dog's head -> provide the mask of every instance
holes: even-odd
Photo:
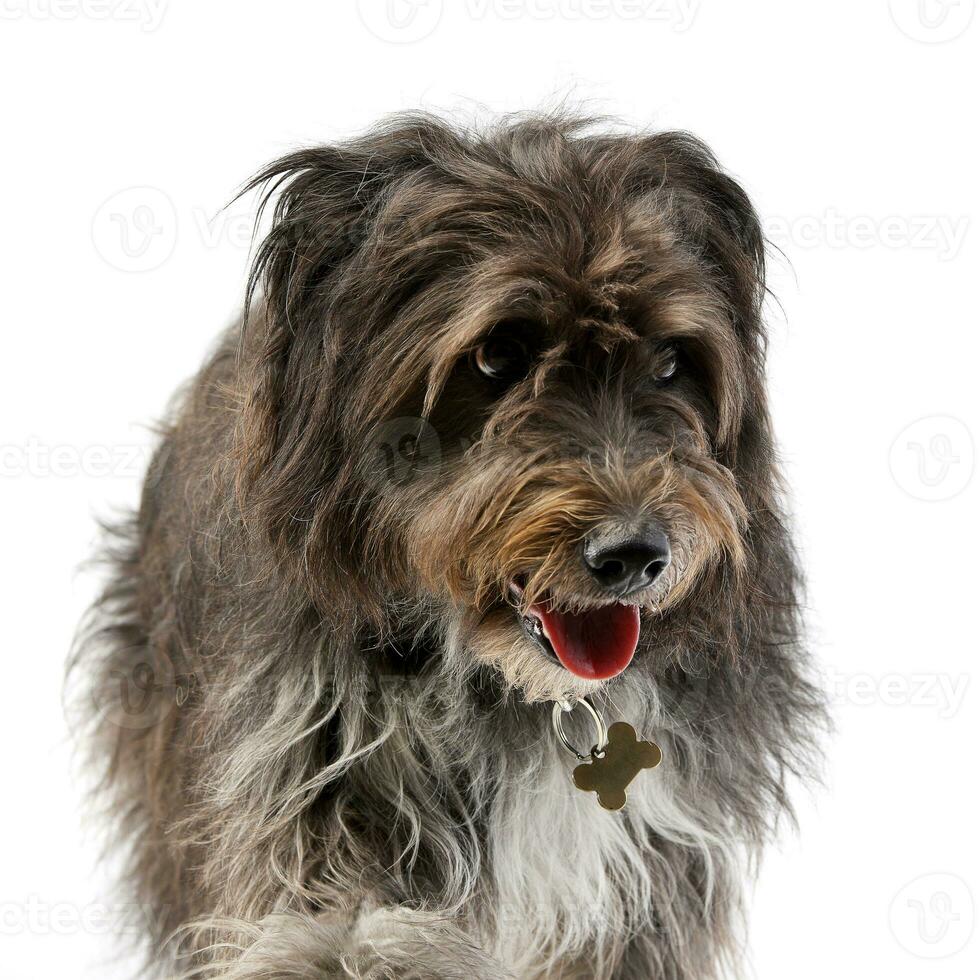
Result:
[[[246,330],[246,400],[241,437],[243,499],[325,613],[343,608],[383,632],[398,620],[449,623],[453,655],[493,667],[531,699],[584,694],[629,666],[702,629],[705,619],[747,600],[745,581],[764,541],[757,515],[770,513],[773,479],[762,375],[763,239],[750,202],[702,144],[686,134],[591,135],[576,124],[544,117],[470,135],[430,119],[402,120],[351,143],[299,152],[272,165],[256,181],[277,195],[271,230],[260,248],[252,279],[264,300]]]

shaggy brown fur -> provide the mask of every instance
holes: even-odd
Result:
[[[822,707],[801,666],[795,566],[783,523],[763,378],[763,238],[748,199],[702,144],[687,134],[622,135],[551,116],[509,121],[479,134],[416,117],[393,121],[355,142],[300,151],[274,163],[253,182],[275,207],[252,274],[245,330],[229,334],[177,405],[150,470],[138,516],[122,533],[111,580],[73,663],[117,848],[127,848],[126,885],[157,926],[149,937],[155,966],[215,978],[458,977],[703,979],[737,956],[740,877],[786,805],[785,776],[807,766],[808,739]],[[580,543],[596,529],[643,519],[665,528],[674,555],[667,572],[636,599],[643,607],[640,645],[631,667],[608,683],[575,678],[522,632],[509,584],[524,583],[518,614],[538,600],[577,611],[610,601],[584,567]],[[664,746],[665,761],[619,816],[602,812],[570,785],[570,762],[551,737],[549,700],[586,695]],[[503,384],[474,370],[474,350],[505,335],[528,350],[527,370]]]

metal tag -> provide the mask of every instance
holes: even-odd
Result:
[[[574,785],[580,790],[597,794],[599,804],[605,809],[613,811],[621,810],[627,803],[627,787],[641,770],[656,768],[662,760],[662,750],[653,742],[638,740],[634,728],[626,722],[616,722],[608,728],[607,741],[602,750],[593,749],[590,761],[576,767],[573,772]]]

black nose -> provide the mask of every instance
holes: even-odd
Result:
[[[624,597],[650,585],[660,576],[670,563],[671,553],[669,542],[663,531],[653,526],[647,526],[640,529],[617,533],[599,531],[589,536],[584,542],[583,555],[586,566],[593,577],[605,590],[620,597]]]

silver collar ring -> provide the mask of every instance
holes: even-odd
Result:
[[[579,698],[573,702],[565,701],[555,702],[553,709],[553,723],[554,729],[562,745],[579,760],[585,762],[601,751],[606,746],[607,736],[606,727],[600,714],[590,702],[583,698]],[[576,705],[582,705],[589,714],[595,727],[597,738],[589,754],[582,755],[571,743],[563,730],[562,715],[573,711]]]

